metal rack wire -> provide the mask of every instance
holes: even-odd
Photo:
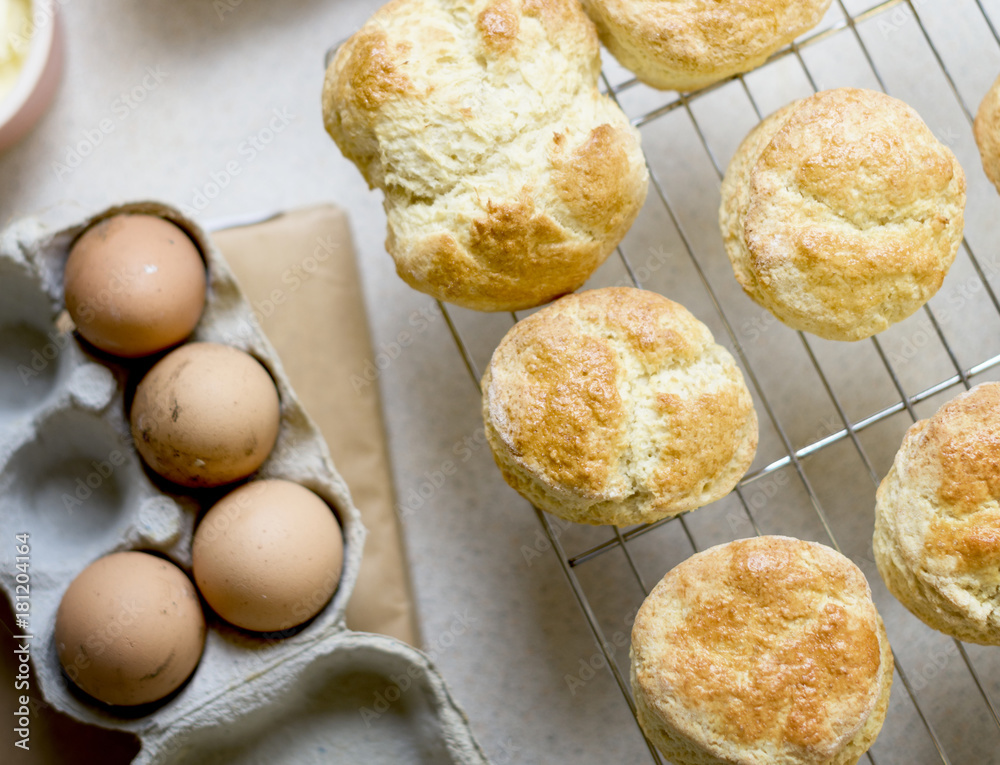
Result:
[[[763,533],[747,493],[762,478],[789,470],[822,529],[827,544],[841,550],[834,524],[804,462],[843,444],[852,445],[873,493],[881,477],[861,435],[899,415],[916,422],[918,406],[943,394],[951,397],[1000,365],[1000,355],[992,355],[964,367],[948,337],[939,314],[929,303],[922,312],[947,357],[948,374],[910,395],[895,362],[879,336],[869,341],[899,400],[854,419],[821,360],[816,339],[797,333],[803,352],[836,413],[837,426],[797,448],[769,390],[758,371],[759,361],[752,358],[730,315],[730,306],[721,296],[703,254],[691,236],[650,155],[646,153],[652,186],[648,206],[658,204],[683,246],[684,253],[707,296],[754,393],[762,423],[769,424],[780,446],[779,454],[744,477],[733,494],[753,533]],[[636,541],[662,528],[683,535],[692,553],[701,550],[685,516],[627,529],[608,528],[608,538],[570,554],[552,518],[534,509],[618,688],[634,717],[635,708],[624,668],[619,666],[605,630],[578,572],[616,550],[623,553],[631,578],[644,596],[651,590],[631,547]],[[817,31],[773,55],[765,66],[793,61],[814,92],[820,89],[804,51],[837,37],[849,36],[860,49],[872,77],[881,89],[891,93],[872,47],[860,30],[867,23],[901,11],[914,22],[964,119],[970,124],[974,116],[921,13],[926,0],[888,0],[852,13],[843,0],[836,0],[831,15],[838,9],[841,18],[826,19]],[[695,112],[695,103],[722,88],[737,86],[748,100],[758,121],[765,116],[748,75],[736,77],[694,93],[662,95],[667,101],[632,116],[632,123],[640,129],[655,125],[675,111],[686,116],[719,181],[724,171]],[[927,713],[927,703],[907,674],[907,661],[896,653],[896,694],[902,691],[909,703],[908,713],[897,717],[918,720],[927,738],[926,762],[970,762],[968,752],[951,753],[940,732],[940,723]],[[973,732],[990,739],[1000,733],[1000,717],[992,688],[1000,682],[994,671],[986,675],[963,644],[954,642],[958,657],[995,730]],[[982,300],[1000,317],[1000,303],[981,259],[966,240],[961,249],[982,289]],[[473,382],[477,386],[482,373],[473,350],[446,304],[440,307]],[[642,85],[632,78],[615,83],[604,74],[605,90],[619,102]],[[645,286],[623,244],[616,253],[631,285]],[[996,45],[1000,47],[1000,35],[982,0],[971,0]],[[654,763],[664,762],[649,741],[644,742]],[[878,745],[865,756],[875,765]],[[993,754],[991,762],[1000,762],[1000,754]]]

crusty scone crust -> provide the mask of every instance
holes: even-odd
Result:
[[[632,288],[605,288],[566,297],[516,324],[498,346],[482,381],[484,425],[493,454],[507,482],[537,506],[563,518],[580,523],[626,525],[649,522],[703,506],[729,493],[750,466],[757,447],[758,425],[750,393],[732,356],[714,341],[708,329],[681,306],[657,294]]]
[[[931,419],[919,421],[908,430],[891,469],[878,487],[873,545],[878,569],[890,592],[930,627],[964,641],[988,645],[1000,645],[1000,473],[1000,383],[984,383],[946,403]]]
[[[640,724],[649,739],[674,765],[770,765],[775,762],[823,765],[853,765],[874,742],[885,719],[893,678],[893,659],[889,642],[863,574],[846,558],[824,546],[783,537],[764,537],[717,546],[690,558],[665,576],[643,604],[633,627],[630,676]]]
[[[583,0],[584,7],[597,25],[602,41],[622,65],[634,72],[639,79],[656,88],[690,91],[759,66],[773,53],[818,24],[829,7],[831,0],[760,0],[750,3],[727,0],[707,3],[702,0],[683,0],[668,2],[653,0]]]
[[[383,190],[388,227],[386,245],[402,278],[414,288],[458,305],[484,311],[519,310],[546,303],[581,286],[622,240],[646,198],[648,176],[637,132],[614,102],[597,91],[600,63],[597,33],[575,0],[474,0],[465,4],[437,0],[391,0],[340,48],[327,70],[323,93],[324,125],[345,156],[357,165],[371,187]]]
[[[966,178],[954,154],[937,140],[912,109],[900,101],[875,91],[841,88],[797,101],[763,121],[742,143],[723,178],[720,228],[735,274],[747,294],[788,326],[828,339],[852,341],[869,337],[914,313],[939,290],[963,239]]]
[[[982,100],[975,119],[974,128],[975,137],[981,156],[983,168],[987,176],[1000,192],[1000,77],[998,77]]]

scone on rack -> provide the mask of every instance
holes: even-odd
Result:
[[[936,139],[912,107],[880,92],[844,88],[822,92],[795,102],[766,119],[748,135],[729,164],[723,183],[719,225],[737,279],[750,297],[790,327],[833,340],[851,341],[866,338],[913,314],[937,292],[954,260],[963,236],[966,185],[964,173],[953,153]]]
[[[414,288],[457,305],[484,311],[517,310],[544,304],[581,286],[624,237],[647,196],[648,176],[637,131],[611,99],[598,92],[600,61],[597,33],[576,0],[472,0],[460,3],[437,0],[391,0],[340,48],[328,69],[323,92],[324,125],[345,156],[356,164],[371,187],[383,190],[388,226],[386,245],[402,278]]]
[[[885,631],[863,573],[847,558],[825,546],[786,537],[772,536],[730,542],[696,554],[667,573],[646,598],[636,617],[631,638],[631,681],[639,721],[648,739],[675,765],[853,765],[874,742],[886,716],[893,674],[893,658]]]
[[[652,292],[630,288],[605,288],[567,296],[513,326],[496,349],[482,381],[484,425],[492,453],[507,482],[536,506],[570,521],[621,526],[654,521],[708,504],[729,493],[750,466],[757,448],[758,424],[750,393],[732,356],[714,340],[709,330],[682,306]]]
[[[990,181],[1000,190],[1000,76],[989,90],[982,101],[977,113],[974,125],[974,134],[980,153],[984,170]]]
[[[760,66],[772,54],[818,24],[829,7],[831,0],[757,0],[751,3],[740,0],[681,0],[675,3],[656,0],[583,0],[584,7],[597,26],[603,43],[622,65],[634,72],[641,81],[660,89],[691,91]]]
[[[911,426],[877,494],[874,552],[879,571],[890,592],[930,627],[964,641],[988,645],[1000,645],[1000,382],[979,385],[942,406],[934,416]]]

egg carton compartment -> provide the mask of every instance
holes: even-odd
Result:
[[[18,221],[0,233],[0,528],[7,543],[1,553],[0,585],[13,603],[16,591],[15,534],[30,534],[30,624],[36,680],[47,703],[79,720],[133,733],[143,742],[142,762],[191,761],[188,733],[235,719],[276,720],[270,704],[280,698],[283,708],[299,710],[298,684],[308,684],[310,708],[292,713],[297,726],[323,717],[319,729],[342,730],[358,758],[344,761],[403,762],[381,735],[374,735],[357,710],[334,702],[317,678],[328,677],[333,688],[350,688],[351,656],[363,657],[371,678],[391,675],[403,655],[421,667],[424,713],[413,712],[414,729],[427,736],[467,742],[465,749],[414,745],[415,762],[485,762],[436,672],[415,651],[388,639],[348,633],[344,613],[360,564],[365,532],[346,485],[333,466],[324,440],[293,392],[274,349],[263,334],[230,269],[201,227],[173,208],[151,201],[114,206],[67,226],[33,219]],[[278,635],[247,632],[225,623],[205,605],[207,636],[201,661],[189,680],[165,700],[134,708],[109,708],[85,696],[61,670],[54,639],[55,616],[63,593],[75,577],[94,560],[116,551],[141,550],[167,556],[190,576],[192,534],[201,515],[239,483],[211,489],[184,489],[166,481],[145,466],[133,443],[127,414],[139,379],[166,352],[142,359],[120,359],[95,349],[65,324],[62,271],[74,240],[94,223],[120,213],[154,214],[175,223],[189,235],[206,261],[208,279],[205,308],[190,341],[216,342],[239,348],[257,359],[272,377],[279,393],[281,414],[278,438],[267,460],[249,479],[284,479],[308,487],[334,509],[344,536],[344,563],[339,585],[330,603],[308,623]]]
[[[0,259],[0,288],[4,291],[0,303],[0,427],[6,431],[28,411],[36,410],[50,404],[79,362],[72,352],[66,352],[71,344],[69,334],[55,326],[52,313],[53,307],[47,295],[40,289],[35,275],[23,258]],[[6,443],[11,444],[11,438],[3,438]]]
[[[218,702],[224,707],[185,722],[188,732],[181,736],[168,729],[149,751],[143,749],[134,765],[155,765],[176,761],[197,765],[270,765],[281,762],[351,765],[364,762],[391,762],[400,765],[420,765],[424,763],[486,763],[468,729],[467,723],[425,655],[395,640],[374,634],[346,633],[316,651],[305,652],[291,661],[296,671],[255,677]],[[253,706],[252,700],[266,698],[267,706]],[[232,703],[236,698],[247,701],[237,705]]]
[[[75,576],[80,559],[90,561],[123,544],[129,547],[154,547],[132,533],[130,529],[140,517],[148,517],[151,500],[150,489],[134,451],[129,450],[121,433],[100,415],[69,405],[44,416],[33,431],[33,438],[14,451],[0,478],[0,488],[9,503],[10,511],[6,520],[14,529],[30,530],[32,567],[55,580]],[[174,553],[184,527],[190,535],[192,518],[155,504],[151,506],[161,526],[170,525],[163,552]],[[37,592],[31,601],[35,609],[40,608],[43,593]],[[55,595],[54,610],[61,595],[54,587],[44,595]],[[71,540],[74,549],[67,555],[66,546]],[[148,508],[138,514],[132,508]]]

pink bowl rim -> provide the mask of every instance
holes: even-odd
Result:
[[[55,40],[57,4],[54,0],[31,0],[31,12],[34,25],[28,54],[13,90],[0,100],[0,129],[16,116],[31,98],[39,84],[53,51]],[[41,19],[41,23],[35,23],[36,19]]]

